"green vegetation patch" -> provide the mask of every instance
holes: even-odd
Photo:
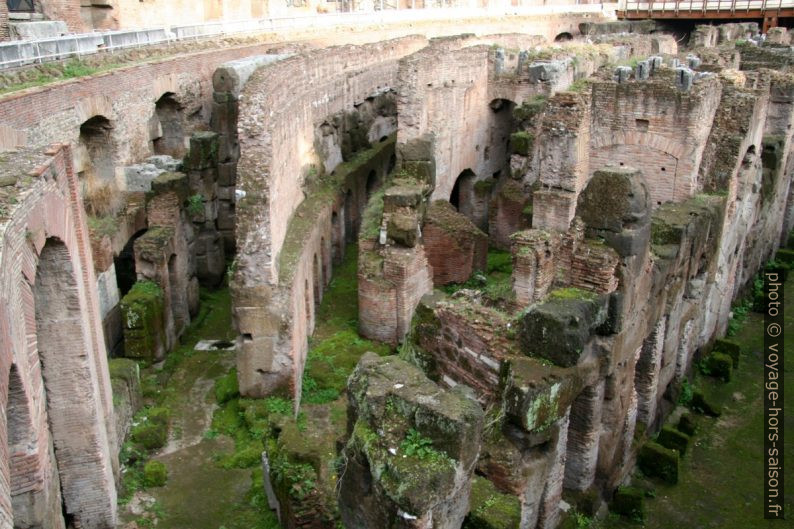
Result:
[[[669,426],[664,426],[661,430],[656,441],[665,448],[677,450],[682,457],[685,454],[690,441],[690,437],[680,431]]]
[[[610,506],[611,511],[637,522],[642,522],[645,516],[644,501],[645,494],[641,489],[633,487],[621,486],[616,491],[612,502]]]
[[[161,487],[165,485],[168,475],[166,466],[162,462],[155,460],[150,460],[144,466],[144,483],[146,487]]]
[[[640,469],[646,476],[658,478],[668,483],[674,484],[678,482],[679,464],[679,455],[677,451],[669,449],[657,443],[650,441],[644,444],[640,449],[637,458],[637,464]]]
[[[238,396],[239,396],[239,389],[236,369],[232,369],[228,374],[216,380],[214,384],[214,391],[217,403],[222,404]]]
[[[463,529],[514,529],[520,525],[521,509],[520,502],[517,496],[502,493],[498,491],[492,482],[476,475],[472,482],[472,487],[470,497],[470,511],[463,525]]]

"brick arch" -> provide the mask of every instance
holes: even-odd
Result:
[[[117,467],[112,401],[96,289],[84,215],[77,191],[77,183],[71,168],[71,153],[67,146],[57,146],[39,167],[19,206],[11,210],[0,241],[0,393],[2,416],[0,447],[8,448],[6,410],[9,400],[9,381],[17,402],[25,395],[36,443],[27,449],[27,461],[41,470],[33,489],[38,514],[45,517],[38,526],[63,528],[59,483],[64,482],[64,489],[79,489],[82,500],[66,508],[86,528],[112,527],[116,516],[116,495],[113,472]],[[80,412],[91,415],[90,425],[81,424],[70,436],[79,440],[79,446],[70,447],[61,442],[60,455],[77,454],[80,465],[64,465],[59,475],[51,459],[51,446],[64,438],[49,422],[61,412],[47,412],[46,402],[52,379],[63,382],[83,398]],[[0,528],[11,516],[11,488],[17,478],[6,465],[0,464]],[[63,325],[46,313],[57,304],[70,311],[68,325],[79,327],[79,347],[69,347]],[[57,370],[46,382],[44,371],[58,362],[61,357],[77,360],[82,366],[84,376],[75,377],[63,370]],[[68,283],[69,298],[42,304],[42,288],[48,284],[51,291],[63,291]],[[11,365],[16,364],[19,385],[11,375]]]
[[[623,165],[635,167],[641,171],[646,182],[653,207],[669,201],[683,201],[694,193],[694,183],[687,175],[682,174],[680,161],[684,151],[684,146],[653,135],[636,135],[641,138],[632,138],[631,135],[616,134],[614,140],[626,140],[607,143],[595,142],[590,150],[590,177],[597,170],[607,165]]]
[[[83,98],[75,103],[74,108],[78,123],[83,123],[94,116],[101,115],[106,116],[111,122],[115,115],[111,100],[107,96],[101,95],[93,95]]]

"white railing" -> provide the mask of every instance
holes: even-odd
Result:
[[[613,17],[617,4],[604,4],[560,5],[529,7],[473,8],[449,8],[415,9],[336,13],[211,22],[192,25],[163,27],[138,30],[95,32],[43,39],[0,43],[0,69],[8,68],[85,55],[180,41],[205,39],[219,36],[276,32],[291,30],[327,28],[343,25],[384,25],[420,21],[447,21],[456,19],[516,15],[536,15],[570,13],[600,13]]]
[[[794,0],[710,0],[652,1],[648,0],[641,2],[629,0],[621,0],[619,4],[619,10],[628,12],[632,11],[641,12],[663,12],[686,13],[697,12],[701,13],[716,12],[723,12],[738,13],[752,11],[770,12],[794,8]]]

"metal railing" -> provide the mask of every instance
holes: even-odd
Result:
[[[710,13],[732,13],[738,16],[742,13],[756,13],[777,12],[781,10],[794,8],[794,0],[688,0],[658,1],[648,0],[643,2],[627,0],[621,0],[618,7],[619,12],[650,13],[673,13],[677,14],[698,13],[706,15]]]
[[[475,8],[444,8],[389,10],[319,14],[212,22],[190,25],[163,27],[138,30],[95,32],[43,39],[0,43],[0,69],[4,69],[85,55],[174,42],[205,39],[232,35],[280,32],[291,30],[327,28],[344,25],[386,25],[420,21],[447,21],[457,19],[513,15],[542,15],[566,13],[580,14],[599,13],[613,17],[618,4],[559,5],[530,7]]]

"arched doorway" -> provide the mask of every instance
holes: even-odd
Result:
[[[154,153],[160,155],[169,155],[175,158],[182,158],[186,153],[185,138],[183,120],[183,106],[176,100],[174,92],[167,92],[155,103],[155,115],[160,125],[160,136],[153,139],[152,146]]]
[[[63,242],[55,238],[49,238],[40,253],[33,290],[34,297],[37,350],[44,387],[46,411],[62,488],[63,508],[67,524],[84,527],[113,526],[115,519],[115,489],[109,450],[109,442],[102,417],[96,368],[92,363],[92,352],[86,320],[86,311],[69,251]]]

